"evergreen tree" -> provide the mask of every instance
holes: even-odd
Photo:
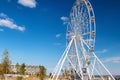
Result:
[[[18,74],[20,71],[20,67],[19,63],[16,63],[15,68],[16,66],[16,73]]]
[[[20,67],[20,74],[25,75],[26,69],[25,70],[26,65],[23,63]]]
[[[45,78],[46,74],[46,68],[43,66],[39,66],[39,73],[38,73],[40,80],[43,80]]]
[[[6,48],[3,54],[2,65],[1,63],[2,67],[3,73],[6,74],[10,73],[11,63],[10,59],[9,58],[8,48],[7,50]]]

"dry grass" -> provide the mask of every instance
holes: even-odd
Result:
[[[41,80],[37,77],[26,77],[28,78],[24,78],[21,80]],[[5,80],[17,80],[17,77],[13,77],[11,78],[5,78]]]

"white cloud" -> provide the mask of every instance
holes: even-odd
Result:
[[[112,58],[108,58],[104,60],[104,62],[108,62],[115,63],[120,63],[120,57],[110,57]]]
[[[68,17],[63,16],[62,15],[61,20],[66,21],[68,21]]]
[[[55,38],[56,36],[56,38],[60,38],[62,34],[60,33],[61,34],[56,34]],[[59,43],[54,43],[55,46],[58,46],[62,45],[62,44],[58,42]]]
[[[8,17],[7,16],[6,14],[2,13],[0,13],[0,27],[6,27],[11,29],[15,29],[20,31],[24,31],[25,29],[25,27],[19,26],[18,25],[14,23],[13,19],[12,19]]]
[[[96,51],[96,53],[105,53],[109,50],[106,49],[104,49],[100,51]]]
[[[3,13],[0,13],[0,18],[7,18],[7,15]]]
[[[18,3],[26,7],[33,8],[37,7],[36,6],[36,3],[38,3],[34,0],[18,0]]]
[[[54,45],[59,46],[63,44],[60,43],[54,43]]]
[[[56,38],[60,38],[61,36],[61,34],[56,34]]]
[[[3,32],[5,30],[1,29],[0,28],[0,32]]]
[[[63,22],[63,24],[66,24],[68,22],[69,18],[64,16],[63,16],[60,18]]]

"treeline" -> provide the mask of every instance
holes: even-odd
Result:
[[[15,74],[26,75],[27,74],[26,70],[26,66],[25,63],[21,64],[21,65],[18,63],[17,62],[15,66],[16,70],[15,73],[11,68],[12,64],[11,66],[11,61],[9,57],[9,54],[8,49],[5,49],[3,53],[2,62],[1,60],[0,69],[0,75],[3,79],[4,78],[4,74]],[[46,74],[46,70],[45,66],[39,66],[39,70],[37,74],[36,72],[36,76],[40,78],[40,80],[43,80],[45,78]]]

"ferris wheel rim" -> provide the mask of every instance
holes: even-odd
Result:
[[[90,17],[94,17],[94,28],[95,34],[96,35],[96,24],[94,11],[92,6],[89,0],[87,0],[89,5],[91,8],[91,9],[93,16]],[[96,36],[95,37],[94,40],[94,45],[92,46],[95,46],[95,42]],[[87,4],[85,0],[85,4],[86,3],[88,10],[89,8]],[[90,19],[90,23],[93,23],[91,21]]]
[[[81,0],[84,1],[86,9],[87,9],[87,13],[89,14],[89,21],[90,27],[89,25],[90,29],[90,36],[89,40],[93,40],[93,45],[89,45],[92,47],[96,46],[95,45],[95,40],[96,36],[93,37],[93,39],[91,34],[92,34],[93,31],[95,36],[96,34],[96,28],[95,17],[92,5],[91,4],[88,0],[87,1],[85,0]],[[75,6],[78,6],[77,3],[78,0],[75,1],[77,2],[74,3],[72,8],[70,12],[70,20],[71,18],[71,14],[72,14],[74,10],[73,10]],[[92,19],[93,17],[94,21],[92,22],[91,18]],[[68,31],[68,25],[71,25],[68,23],[67,28]],[[92,31],[92,26],[94,29]],[[91,8],[91,11],[88,10]],[[71,20],[70,21],[71,23]],[[70,27],[71,27],[72,26],[70,26]],[[67,34],[67,33],[66,32],[66,34]]]

